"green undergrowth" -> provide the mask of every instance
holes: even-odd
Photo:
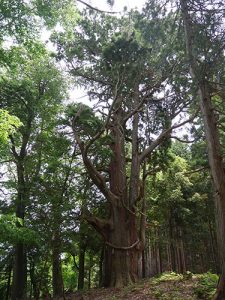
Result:
[[[166,272],[162,273],[162,274],[151,279],[151,283],[153,284],[157,284],[162,282],[171,281],[180,281],[184,279],[183,275],[182,274],[178,274],[174,272]]]
[[[198,299],[207,299],[211,300],[213,296],[215,293],[218,280],[218,275],[217,275],[209,272],[204,274],[198,275],[198,281],[197,285],[194,290],[195,294],[197,295]]]
[[[161,300],[184,300],[182,299],[190,300],[195,300],[199,299],[206,300],[211,300],[216,290],[216,286],[218,281],[218,275],[209,272],[202,274],[192,274],[191,272],[187,272],[184,274],[179,274],[172,272],[165,272],[159,276],[154,278],[150,280],[155,298]]]
[[[153,300],[210,300],[212,299],[216,289],[218,278],[218,276],[209,272],[202,274],[192,274],[191,272],[187,272],[184,274],[178,274],[174,272],[165,272],[158,276],[154,277],[150,279],[145,279],[141,280],[137,283],[130,285],[120,289],[103,289],[89,290],[89,292],[86,292],[85,291],[83,295],[85,300],[89,298],[85,298],[86,293],[91,299],[104,300],[147,300],[145,299]],[[74,300],[81,299],[79,298],[71,298]]]

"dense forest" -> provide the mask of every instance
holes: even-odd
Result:
[[[115,12],[112,1],[105,0],[108,4],[108,12],[81,0],[29,0],[1,0],[0,8],[0,300],[48,299],[205,299],[225,300],[225,102],[225,1],[213,0],[146,0],[142,10],[124,8],[123,12]],[[178,285],[185,290],[184,282],[193,278],[201,278],[204,288],[192,287],[197,291],[193,297],[185,293],[180,297],[158,292],[162,282],[172,279],[171,285]],[[114,291],[139,284],[136,290],[143,290],[150,281],[158,285],[151,296],[131,298],[116,297]],[[92,295],[88,298],[82,293],[76,298],[76,291],[88,290],[94,288],[105,287],[107,292],[102,298]],[[211,291],[204,293],[212,277],[214,281]],[[42,38],[43,32],[50,36],[46,43]],[[86,94],[85,100],[79,96],[81,90]]]

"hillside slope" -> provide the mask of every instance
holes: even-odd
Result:
[[[102,288],[90,290],[82,293],[78,292],[73,294],[66,295],[66,300],[123,300],[127,299],[132,300],[195,300],[199,299],[206,300],[211,300],[217,283],[218,277],[217,275],[209,273],[197,275],[194,275],[190,273],[183,275],[172,273],[165,273],[160,276],[149,279],[142,280],[136,284],[120,289],[110,288],[106,289]]]

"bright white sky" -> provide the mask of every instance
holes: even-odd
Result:
[[[112,11],[123,11],[123,8],[126,6],[128,10],[132,9],[133,8],[138,8],[140,11],[146,1],[144,0],[114,0],[114,5],[112,9]],[[110,10],[110,8],[106,0],[87,0],[87,4],[88,3],[97,8],[104,10]]]

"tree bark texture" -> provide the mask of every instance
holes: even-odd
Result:
[[[14,264],[13,281],[12,296],[12,300],[22,300],[26,299],[26,292],[27,272],[27,267],[26,250],[25,245],[21,243],[17,243],[15,247],[15,257]]]
[[[111,116],[109,128],[112,141],[110,147],[112,154],[111,160],[109,166],[109,187],[107,186],[103,177],[95,168],[92,162],[88,157],[87,150],[79,140],[79,137],[76,138],[80,146],[84,163],[92,180],[107,199],[109,206],[109,220],[102,220],[96,217],[86,217],[87,221],[102,235],[105,241],[104,265],[103,270],[103,282],[104,286],[112,286],[119,287],[127,285],[135,281],[138,277],[138,262],[140,249],[139,234],[137,226],[137,217],[135,211],[135,202],[138,198],[139,184],[139,176],[140,168],[138,159],[137,144],[137,132],[132,134],[135,135],[135,142],[133,142],[132,147],[136,147],[132,152],[132,162],[130,179],[130,189],[127,179],[127,168],[125,154],[125,139],[124,126],[123,111],[121,107],[121,100],[119,99]],[[134,118],[134,122],[139,121]]]
[[[107,245],[112,249],[108,249],[107,254],[112,257],[108,260],[111,264],[110,268],[111,272],[110,276],[109,285],[117,287],[127,285],[137,279],[138,273],[137,275],[138,252],[135,246],[131,247],[138,240],[135,211],[130,205],[127,193],[126,170],[125,151],[124,147],[125,143],[122,125],[122,111],[118,110],[117,114],[114,114],[113,127],[111,133],[112,133],[113,141],[111,148],[113,155],[110,165],[110,189],[116,197],[115,201],[111,204],[111,217],[113,228],[109,233],[108,237],[107,237],[110,244]]]

